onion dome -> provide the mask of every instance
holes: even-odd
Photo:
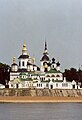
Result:
[[[49,57],[45,54],[40,61],[50,61]]]
[[[22,53],[23,55],[27,55],[27,51],[26,44],[24,41],[23,50],[22,48]]]
[[[60,66],[60,63],[58,62],[55,64],[58,66]]]
[[[17,65],[16,62],[16,57],[13,57],[13,64],[10,66]]]
[[[18,59],[25,59],[29,58],[29,54],[28,56],[27,53],[26,43],[24,43],[22,51],[22,55],[20,55]]]
[[[55,59],[53,57],[52,59],[52,64],[56,63],[55,62]]]
[[[16,63],[16,57],[13,57],[13,64],[11,66],[11,71],[18,71],[18,65]]]
[[[18,59],[22,59],[20,58],[25,59],[29,58],[29,55],[20,55]]]

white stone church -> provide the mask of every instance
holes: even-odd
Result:
[[[11,66],[10,79],[9,84],[9,88],[26,88],[43,89],[80,89],[80,82],[77,86],[77,84],[74,80],[71,82],[67,81],[63,76],[62,72],[60,70],[60,64],[58,61],[57,63],[53,57],[51,61],[50,57],[49,59],[49,55],[47,47],[47,43],[45,41],[45,46],[43,55],[40,61],[41,63],[41,67],[38,67],[35,62],[35,58],[31,58],[29,54],[28,55],[27,50],[26,43],[24,43],[22,51],[22,53],[18,58],[18,64],[16,63],[16,59],[14,56],[13,60],[13,64]]]

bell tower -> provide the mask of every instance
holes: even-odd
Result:
[[[46,40],[45,42],[45,46],[43,55],[40,61],[41,61],[41,71],[43,72],[47,72],[49,70],[49,66],[50,60],[48,52]]]

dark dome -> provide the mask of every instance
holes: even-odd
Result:
[[[60,63],[58,62],[55,64],[58,66],[60,66]]]
[[[27,66],[29,65],[33,65],[29,62],[27,62]]]
[[[14,63],[10,66],[19,66],[15,63]]]
[[[46,55],[44,55],[41,60],[42,61],[50,61],[49,57]]]
[[[51,63],[47,63],[48,66],[51,66]]]
[[[52,64],[56,63],[55,62],[55,58],[52,58]]]
[[[18,59],[24,58],[23,59],[29,58],[29,55],[20,55]]]

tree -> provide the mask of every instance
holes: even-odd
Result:
[[[76,69],[75,68],[71,68],[69,69],[65,69],[65,71],[63,75],[65,76],[63,77],[67,77],[65,78],[69,81],[77,80],[78,78],[78,74]]]
[[[0,63],[0,83],[5,85],[6,84],[6,80],[8,80],[9,82],[10,78],[10,66],[6,64]]]
[[[78,81],[79,83],[80,81],[82,86],[82,70],[78,69],[80,70],[76,70],[75,68],[71,68],[69,69],[65,69],[65,72],[63,74],[64,78],[65,76],[68,81],[73,81],[74,79],[77,83],[78,85]]]

